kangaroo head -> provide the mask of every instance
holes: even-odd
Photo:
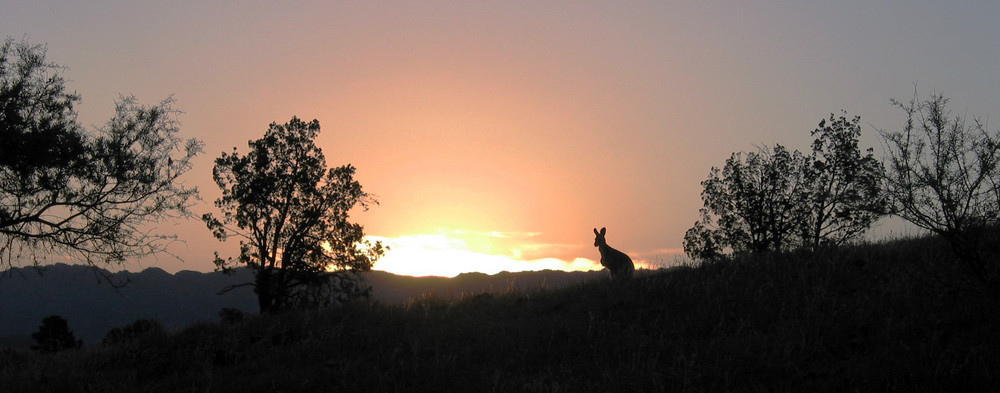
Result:
[[[606,228],[602,227],[600,231],[598,231],[595,227],[594,229],[595,237],[596,235],[594,245],[595,247],[606,246],[607,244],[605,237],[606,232]]]

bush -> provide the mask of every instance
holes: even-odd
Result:
[[[120,328],[115,328],[108,332],[102,342],[102,345],[114,345],[120,343],[134,340],[138,338],[163,332],[164,328],[159,321],[152,319],[140,319],[128,325]]]
[[[245,314],[242,310],[230,308],[222,308],[218,314],[223,323],[229,325],[235,324],[240,322],[245,318]]]

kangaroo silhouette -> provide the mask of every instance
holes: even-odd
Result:
[[[600,263],[604,266],[609,269],[612,278],[619,278],[626,279],[631,277],[634,270],[634,266],[630,257],[622,252],[609,246],[605,238],[606,228],[602,227],[600,231],[594,228],[595,238],[594,246],[599,249],[601,256]]]

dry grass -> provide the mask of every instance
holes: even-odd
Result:
[[[3,392],[96,391],[104,392],[411,391],[674,391],[697,392],[740,391],[873,391],[994,391],[1000,384],[1000,321],[997,298],[965,281],[944,246],[933,239],[914,239],[806,253],[770,254],[640,275],[628,282],[596,281],[555,290],[469,296],[457,301],[427,298],[401,306],[369,304],[248,319],[235,325],[201,324],[173,334],[159,334],[114,346],[50,355],[6,353],[0,356],[0,379]]]

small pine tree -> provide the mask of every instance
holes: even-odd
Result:
[[[57,315],[53,315],[43,319],[38,331],[32,334],[32,338],[35,340],[36,344],[31,347],[34,351],[52,353],[70,349],[79,349],[82,345],[82,340],[76,339],[72,332],[68,327],[68,322],[63,318]]]

